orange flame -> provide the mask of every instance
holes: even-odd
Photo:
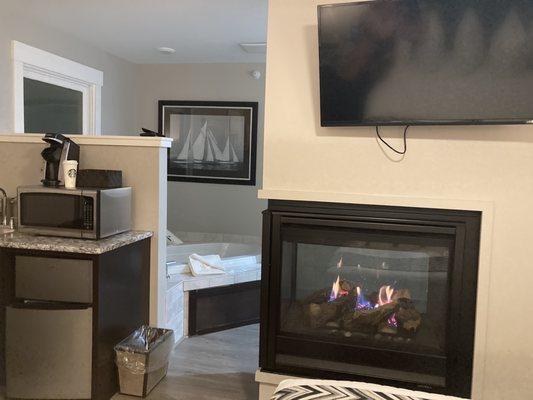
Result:
[[[346,291],[341,289],[340,278],[339,274],[335,282],[333,283],[331,293],[330,291],[329,301],[333,301],[340,297],[347,295],[349,293]]]
[[[357,297],[356,309],[368,309],[377,308],[393,301],[392,297],[393,297],[395,291],[393,287],[389,285],[386,286],[382,286],[379,290],[377,301],[377,303],[375,303],[366,298],[362,291],[360,287],[356,287]]]
[[[330,298],[337,299],[339,294],[340,288],[340,276],[338,276],[336,281],[333,283]]]
[[[378,302],[379,306],[381,306],[392,302],[392,297],[394,293],[394,288],[389,285],[385,286],[382,286],[379,291]]]
[[[359,286],[356,288],[357,294],[357,298],[355,306],[357,310],[365,310],[374,309],[384,305],[392,302],[394,300],[392,298],[395,292],[394,288],[389,285],[383,286],[379,289],[377,303],[367,300]],[[387,321],[389,326],[395,328],[397,327],[396,314],[392,314]]]

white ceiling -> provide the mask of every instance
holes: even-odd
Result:
[[[240,48],[239,43],[266,42],[268,0],[65,0],[8,0],[9,5],[22,12],[34,21],[51,26],[117,56],[136,63],[204,63],[265,62],[265,54],[248,54]],[[159,53],[156,48],[161,46],[172,47],[177,51],[169,55]]]

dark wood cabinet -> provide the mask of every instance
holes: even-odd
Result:
[[[3,384],[6,379],[6,328],[6,307],[11,305],[31,309],[32,305],[23,300],[48,301],[61,305],[62,309],[76,309],[82,307],[92,310],[92,322],[91,399],[110,399],[118,390],[118,382],[114,358],[114,345],[129,335],[134,329],[149,322],[150,258],[150,239],[149,237],[97,254],[85,254],[81,248],[80,253],[7,248],[0,245],[0,301],[2,305],[0,315],[0,374]],[[79,273],[79,281],[71,271],[67,272],[69,265]],[[58,287],[57,291],[53,290],[54,279],[58,285],[69,285],[69,287]],[[32,275],[32,265],[35,265],[35,275]],[[47,296],[47,290],[54,295]],[[37,279],[43,279],[41,285]],[[86,289],[85,284],[91,285]]]

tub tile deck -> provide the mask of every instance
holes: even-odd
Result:
[[[260,255],[239,255],[221,259],[226,271],[226,274],[200,276],[198,277],[192,276],[189,272],[187,264],[183,264],[188,260],[188,255],[182,252],[175,254],[181,246],[174,246],[167,259],[175,263],[168,268],[169,276],[166,298],[167,305],[166,309],[165,326],[175,330],[175,339],[178,342],[188,335],[188,291],[231,285],[260,280],[261,276]]]
[[[187,272],[187,273],[172,274],[171,277],[168,288],[169,290],[183,281],[184,291],[196,290],[201,289],[215,287],[260,280],[261,274],[261,263],[255,263],[234,268],[227,268],[227,273],[223,275],[209,275],[196,277]]]

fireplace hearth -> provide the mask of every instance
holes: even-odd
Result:
[[[478,258],[481,216],[480,212],[284,201],[270,201],[268,210],[264,212],[261,338],[260,365],[266,371],[297,375],[369,381],[466,397],[470,396],[471,388]]]

